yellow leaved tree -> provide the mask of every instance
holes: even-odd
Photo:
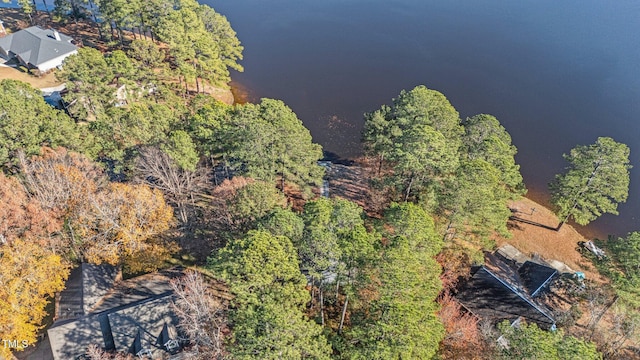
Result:
[[[11,341],[17,341],[18,351],[22,345],[35,343],[37,333],[46,314],[45,308],[54,293],[62,290],[69,273],[68,267],[63,263],[61,257],[50,252],[35,242],[20,239],[16,239],[11,242],[0,246],[0,339]],[[11,350],[9,346],[0,346],[0,358],[9,360]]]
[[[171,228],[174,222],[173,210],[166,202],[162,193],[145,185],[133,185],[109,182],[104,172],[99,166],[83,155],[68,151],[62,148],[54,149],[42,148],[42,155],[26,159],[23,154],[19,157],[23,181],[32,198],[38,201],[45,210],[62,215],[65,222],[64,234],[65,242],[58,250],[74,260],[85,261],[97,264],[104,263],[115,265],[125,265],[133,272],[154,270],[177,249],[173,242],[163,240],[161,236]]]
[[[174,249],[168,242],[162,241],[161,236],[174,224],[173,209],[167,205],[161,192],[144,185],[131,185],[120,183],[110,183],[105,189],[97,193],[89,203],[81,210],[73,221],[77,237],[82,239],[83,246],[82,251],[86,261],[99,264],[104,262],[115,265],[125,264],[132,272],[151,270],[170,256]]]

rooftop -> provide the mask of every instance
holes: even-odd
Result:
[[[67,54],[77,51],[77,47],[71,43],[72,38],[66,35],[60,33],[52,29],[43,29],[37,26],[33,26],[0,38],[0,49],[6,53],[10,52],[14,54],[25,62],[37,67],[41,64]]]
[[[555,322],[551,311],[536,299],[559,272],[538,259],[529,259],[517,253],[510,251],[511,256],[504,256],[504,252],[500,250],[486,255],[485,265],[479,267],[457,293],[456,297],[465,308],[480,318],[496,323],[506,319],[512,321],[521,317],[530,322],[534,322],[543,328],[550,328]]]
[[[118,276],[114,274],[114,268],[107,265],[92,265],[84,264],[73,271],[68,284],[71,288],[65,290],[67,299],[61,299],[59,303],[68,305],[70,309],[57,312],[68,316],[59,318],[47,332],[54,359],[72,359],[84,353],[89,345],[95,344],[105,349],[127,352],[138,347],[148,349],[155,357],[168,349],[162,346],[177,335],[178,322],[172,308],[173,294],[170,280],[183,274],[182,268],[174,268],[155,273],[144,275],[124,281],[118,281]]]

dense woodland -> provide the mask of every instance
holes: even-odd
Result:
[[[54,109],[29,85],[7,79],[0,86],[0,339],[25,339],[35,343],[53,294],[63,288],[70,269],[81,262],[120,265],[129,276],[181,263],[207,274],[190,273],[176,290],[183,301],[176,304],[190,342],[190,358],[287,359],[406,359],[452,358],[595,359],[617,355],[607,344],[576,338],[562,331],[548,332],[533,326],[485,328],[453,299],[458,280],[468,275],[470,266],[483,263],[483,250],[493,250],[495,236],[509,237],[509,202],[526,194],[510,135],[494,116],[482,114],[463,119],[442,93],[421,86],[402,92],[389,103],[366,114],[362,140],[372,189],[382,200],[367,210],[347,199],[318,197],[324,169],[317,163],[324,155],[295,113],[280,100],[263,99],[257,104],[226,105],[200,92],[208,85],[224,86],[229,80],[229,69],[241,70],[242,47],[225,17],[193,0],[109,1],[56,0],[52,13],[68,21],[101,18],[100,36],[113,40],[115,49],[104,52],[85,46],[55,75],[67,84],[66,111]],[[568,219],[584,225],[604,213],[616,213],[617,204],[626,200],[629,184],[629,148],[609,138],[599,138],[593,145],[575,147],[566,157],[569,167],[550,184],[561,227]],[[640,234],[636,233],[601,244],[612,254],[604,261],[592,259],[609,277],[621,300],[615,305],[622,317],[621,340],[637,340],[640,248]],[[228,307],[214,301],[185,301],[211,297],[205,282],[211,277],[224,282],[233,298]],[[91,349],[92,358],[104,359],[118,356]],[[18,1],[27,15],[33,12],[33,1]],[[502,335],[514,346],[502,348],[495,341]],[[8,349],[0,347],[0,357],[9,357]]]

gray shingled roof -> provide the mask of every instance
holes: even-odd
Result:
[[[57,360],[74,359],[78,356],[84,354],[90,345],[97,345],[102,348],[106,348],[106,343],[113,342],[109,337],[110,333],[109,328],[108,318],[106,314],[96,314],[73,320],[69,320],[62,322],[58,322],[51,327],[47,332],[48,338],[51,348],[53,358]]]
[[[534,322],[543,328],[551,328],[555,323],[552,312],[536,299],[541,291],[555,278],[557,271],[544,263],[541,259],[533,261],[513,248],[509,255],[501,251],[485,254],[485,265],[479,268],[473,275],[459,290],[455,297],[465,308],[481,318],[496,323],[506,319],[512,321],[520,317],[524,318],[529,322]],[[519,256],[510,256],[517,253]]]
[[[77,47],[69,42],[73,39],[66,35],[59,33],[61,40],[59,41],[55,39],[53,30],[49,29],[43,29],[37,26],[33,26],[9,35],[0,39],[0,48],[6,53],[13,53],[23,61],[36,67],[48,61],[73,52],[77,51]]]
[[[116,267],[108,265],[98,265],[83,263],[82,266],[83,302],[83,310],[85,314],[92,312],[93,310],[107,294],[112,289],[120,274],[119,270]]]
[[[139,339],[141,348],[145,348],[150,350],[154,353],[160,353],[164,352],[163,344],[157,342],[161,337],[165,323],[170,329],[175,329],[178,325],[178,321],[172,309],[172,299],[169,295],[161,298],[145,302],[108,314],[109,321],[116,351],[123,352],[129,352],[135,341]],[[140,350],[136,349],[134,353]]]
[[[112,289],[119,275],[119,271],[116,267],[108,265],[96,265],[84,263],[78,267],[73,269],[71,272],[65,288],[58,297],[57,306],[57,319],[66,319],[75,318],[90,313]]]
[[[72,359],[83,354],[89,345],[94,344],[108,350],[129,351],[138,336],[140,345],[150,349],[156,356],[164,351],[161,342],[166,336],[160,336],[167,325],[166,332],[176,336],[177,320],[171,306],[173,295],[170,279],[183,275],[182,268],[174,268],[151,274],[144,275],[124,281],[113,283],[112,267],[103,265],[97,266],[84,264],[75,275],[77,287],[81,284],[91,290],[88,296],[88,312],[75,318],[55,322],[47,332],[53,356],[55,360]],[[82,312],[83,301],[76,303],[69,302],[76,312]],[[82,292],[76,289],[71,293],[78,295]]]

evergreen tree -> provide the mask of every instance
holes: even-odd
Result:
[[[63,64],[63,69],[55,74],[61,80],[65,82],[68,93],[63,97],[68,104],[68,109],[72,116],[79,120],[83,120],[94,119],[98,116],[104,114],[106,110],[115,100],[115,88],[109,86],[112,82],[114,78],[113,72],[101,52],[93,48],[87,47],[83,47],[78,50],[78,54],[67,57]]]
[[[444,328],[437,315],[440,306],[435,301],[443,286],[439,278],[441,269],[434,257],[442,248],[442,241],[435,231],[432,219],[419,207],[409,202],[402,205],[393,205],[385,216],[386,239],[387,245],[382,248],[383,254],[379,268],[371,274],[373,283],[379,282],[378,294],[367,305],[360,315],[354,316],[352,327],[346,334],[348,344],[342,357],[356,359],[431,359],[437,352],[439,343],[444,337]]]
[[[410,91],[402,91],[391,107],[385,106],[375,112],[365,115],[365,126],[363,132],[363,139],[367,153],[378,155],[381,168],[385,161],[392,167],[393,173],[388,178],[389,183],[401,193],[404,200],[414,199],[430,204],[437,202],[437,198],[444,185],[444,180],[452,175],[458,165],[458,150],[463,132],[457,112],[442,93],[419,86]]]
[[[640,309],[640,232],[633,232],[622,238],[616,238],[610,237],[608,241],[603,244],[608,256],[605,258],[594,262],[599,271],[611,279],[617,294],[627,303],[636,309]]]
[[[210,259],[211,268],[228,281],[231,291],[235,296],[230,314],[230,321],[233,328],[233,336],[229,350],[236,359],[329,359],[330,349],[322,333],[322,328],[307,318],[303,311],[309,299],[309,294],[305,288],[306,280],[300,271],[295,250],[290,240],[283,236],[275,236],[263,231],[251,231],[245,238],[231,242],[215,257]]]
[[[555,179],[550,185],[553,203],[557,209],[557,214],[561,220],[557,230],[570,218],[580,225],[585,225],[594,220],[605,213],[618,214],[617,209],[618,203],[625,202],[628,196],[629,180],[629,149],[625,144],[619,143],[608,137],[600,137],[594,144],[586,146],[578,146],[572,149],[570,153],[563,156],[570,164],[565,173],[557,175]]]
[[[462,158],[468,160],[482,159],[494,167],[499,173],[501,186],[504,186],[514,199],[526,193],[526,191],[520,171],[520,166],[515,163],[516,147],[512,144],[510,135],[494,116],[482,114],[468,118],[462,122],[465,131],[462,140],[462,145],[460,152]]]
[[[45,102],[39,90],[34,89],[28,84],[13,80],[1,80],[0,85],[0,168],[8,166],[14,162],[18,150],[23,151],[28,156],[40,153],[41,146],[45,145],[54,147],[63,146],[73,149],[80,150],[83,146],[80,131],[69,117],[63,112],[55,109]]]
[[[498,359],[515,359],[532,360],[537,359],[562,360],[566,359],[597,360],[602,359],[602,355],[597,350],[595,344],[586,342],[575,338],[571,336],[565,336],[562,330],[553,331],[547,331],[539,329],[536,324],[528,324],[522,323],[517,326],[512,326],[506,321],[498,326],[508,346],[498,348],[497,355]]]
[[[471,160],[467,160],[462,162],[456,173],[456,177],[450,180],[442,198],[442,209],[449,222],[447,234],[461,233],[465,234],[476,234],[485,239],[494,231],[507,238],[511,235],[507,229],[507,222],[511,214],[507,202],[513,197],[513,193],[509,192],[502,180],[500,171],[486,161],[481,159]]]

